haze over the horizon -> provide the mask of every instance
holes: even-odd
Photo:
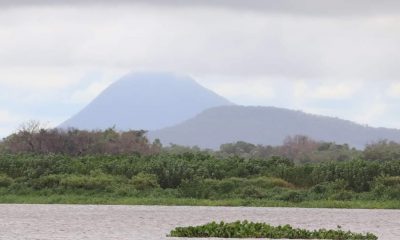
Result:
[[[217,0],[191,1],[173,0],[168,2],[159,0],[115,1],[74,0],[66,2],[45,0],[0,1],[0,138],[10,133],[21,123],[30,119],[37,119],[55,126],[79,111],[112,82],[131,71],[166,71],[191,75],[202,85],[238,104],[274,106],[302,110],[306,112],[338,117],[374,126],[400,128],[400,26],[400,1],[355,0],[351,1],[287,0],[278,1],[266,0]]]

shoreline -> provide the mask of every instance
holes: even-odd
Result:
[[[235,199],[212,200],[206,199],[178,198],[146,198],[124,197],[100,196],[70,195],[51,195],[47,196],[25,195],[13,195],[9,194],[0,196],[0,204],[59,204],[74,205],[78,204],[85,205],[133,205],[156,206],[204,206],[227,207],[273,207],[296,208],[313,208],[336,209],[383,209],[400,210],[400,201],[374,201],[356,200],[348,201],[326,200],[314,201],[292,202],[283,201]]]

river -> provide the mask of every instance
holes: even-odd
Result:
[[[0,204],[0,239],[9,240],[88,240],[142,240],[176,239],[166,237],[170,230],[177,226],[198,225],[213,221],[224,221],[247,220],[270,223],[274,225],[285,224],[291,224],[292,226],[310,229],[323,228],[336,228],[339,224],[343,229],[358,232],[373,232],[382,240],[400,240],[400,210],[374,210],[352,209],[315,209],[293,208],[264,208],[242,207],[191,207],[169,206],[152,206],[86,205],[32,205]]]

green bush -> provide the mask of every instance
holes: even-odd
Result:
[[[0,154],[0,186],[3,192],[18,194],[23,192],[74,193],[80,194],[98,192],[119,196],[136,196],[140,197],[157,196],[169,196],[169,191],[174,192],[175,196],[189,198],[222,200],[223,199],[250,199],[277,200],[295,202],[310,200],[349,200],[353,199],[364,200],[395,200],[400,198],[400,160],[393,160],[381,162],[373,162],[360,159],[340,162],[327,162],[303,164],[294,164],[289,160],[279,157],[273,157],[261,159],[243,158],[236,156],[220,156],[214,153],[196,152],[173,154],[165,153],[150,155],[96,155],[74,156],[49,154],[45,155],[26,155]]]
[[[29,182],[29,186],[35,189],[67,189],[72,190],[76,189],[93,190],[104,190],[113,188],[116,182],[120,182],[122,178],[109,175],[105,174],[98,171],[93,171],[88,175],[64,174],[51,174],[46,176],[42,176],[38,178],[32,179]]]
[[[252,179],[232,177],[233,178],[228,178],[219,180],[213,179],[199,179],[191,181],[184,181],[180,187],[180,191],[184,197],[192,197],[213,199],[236,198],[263,198],[267,196],[267,192],[269,192],[276,188],[286,188],[291,189],[295,187],[293,185],[279,178],[264,177],[250,178]]]
[[[244,198],[252,198],[261,199],[265,197],[266,195],[262,189],[258,187],[252,186],[247,186],[242,189],[241,190],[241,197]]]
[[[131,183],[135,189],[140,190],[147,190],[160,187],[158,183],[157,176],[153,174],[149,174],[141,172],[137,175],[132,177],[131,182]]]
[[[330,199],[334,200],[345,201],[351,200],[353,198],[353,194],[351,192],[347,191],[340,191],[336,193],[335,193],[330,196]]]
[[[400,176],[387,176],[383,177],[380,177],[375,180],[375,182],[380,183],[385,186],[390,187],[395,187],[400,186]]]
[[[373,184],[374,186],[372,191],[374,195],[376,198],[385,199],[391,199],[396,200],[400,199],[400,176],[383,176],[376,178]]]
[[[328,192],[329,190],[329,185],[326,183],[322,183],[318,184],[310,188],[310,192],[317,194],[324,194]]]
[[[61,186],[66,189],[75,189],[96,190],[106,190],[106,189],[111,187],[115,181],[115,179],[110,175],[103,174],[101,175],[96,176],[78,175],[67,175],[60,180],[60,186]]]
[[[13,179],[8,176],[4,174],[0,174],[0,187],[8,187],[14,182]]]
[[[274,177],[256,177],[258,178],[253,178],[249,179],[247,184],[245,185],[252,185],[257,186],[261,188],[271,188],[275,187],[290,188],[294,188],[294,185],[280,178]]]
[[[62,179],[63,178],[67,176],[68,175],[62,175],[50,174],[52,175],[43,176],[38,178],[32,179],[29,183],[30,186],[35,189],[58,188],[60,184],[60,182]]]
[[[218,238],[265,238],[280,239],[284,238],[293,239],[327,239],[350,240],[360,239],[365,240],[372,240],[379,239],[374,234],[370,233],[363,234],[359,233],[355,233],[348,231],[344,231],[340,229],[332,230],[321,229],[312,231],[303,229],[294,228],[289,225],[279,226],[274,226],[264,223],[256,223],[245,221],[241,222],[238,221],[230,223],[226,223],[222,222],[218,223],[213,222],[201,226],[191,227],[193,226],[185,227],[178,227],[171,231],[168,236],[172,237],[207,238],[213,237]]]
[[[305,199],[305,198],[304,194],[299,192],[299,191],[290,190],[283,193],[279,198],[279,200],[281,200],[291,202],[295,202],[295,203],[304,201]]]

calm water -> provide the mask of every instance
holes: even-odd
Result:
[[[68,239],[75,240],[108,240],[167,239],[166,235],[172,229],[177,226],[204,224],[213,220],[218,221],[248,220],[265,222],[273,224],[290,224],[297,227],[313,229],[318,228],[335,228],[339,224],[345,229],[360,232],[370,231],[378,235],[379,239],[394,240],[400,240],[400,210],[363,210],[327,209],[274,208],[221,207],[179,207],[157,206],[132,206],[78,205],[0,205],[0,239],[11,239],[16,240],[23,239],[46,240]]]

